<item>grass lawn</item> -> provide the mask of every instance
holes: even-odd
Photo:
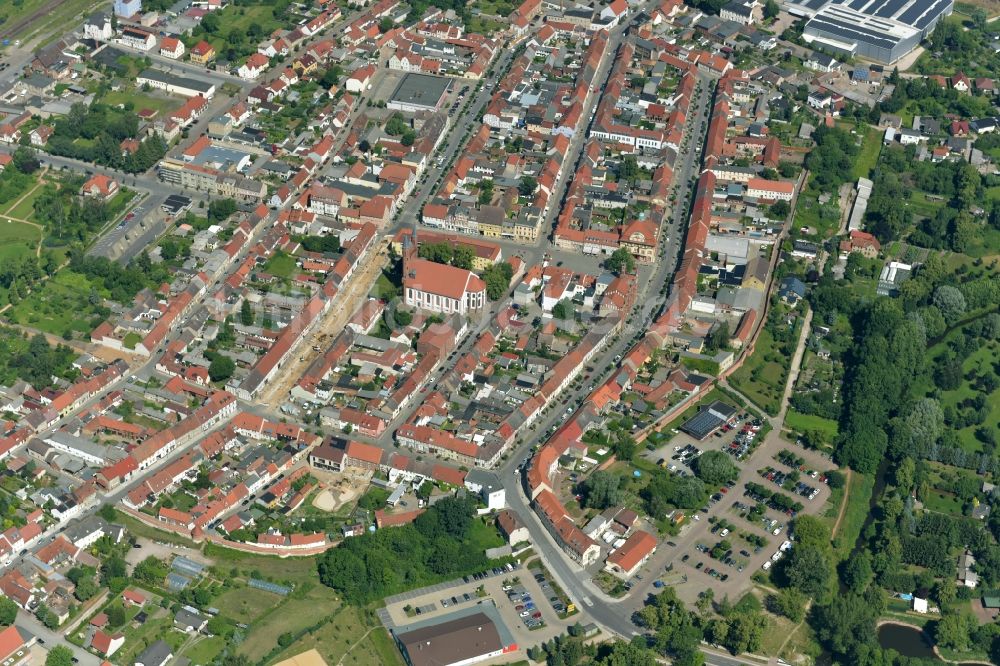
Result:
[[[851,179],[855,181],[861,177],[869,177],[877,162],[882,146],[882,135],[876,128],[865,126],[866,130],[860,151],[853,165]]]
[[[33,13],[46,5],[47,0],[24,0],[17,2],[7,0],[0,3],[0,18],[2,22],[0,26],[0,31],[4,31],[13,27],[19,22],[30,17]],[[24,26],[11,35],[4,34],[4,37],[17,38],[23,37],[31,27],[35,29],[49,27],[53,29],[63,24],[53,21],[53,14],[44,14],[32,23]],[[80,11],[93,3],[93,0],[66,0],[59,5],[68,5],[75,11]],[[61,14],[64,10],[60,7],[57,11]]]
[[[814,415],[801,414],[793,409],[789,409],[786,415],[785,422],[786,426],[801,433],[807,431],[817,431],[823,434],[826,440],[832,442],[838,432],[838,423],[834,420]]]
[[[400,296],[402,292],[401,287],[394,285],[387,275],[383,272],[378,278],[370,291],[369,296],[382,300],[388,301],[395,297]]]
[[[193,542],[170,532],[153,528],[127,514],[122,512],[118,512],[115,522],[124,525],[130,533],[137,537],[143,537],[156,541],[160,541],[188,546],[197,549],[200,547]]]
[[[263,267],[263,271],[280,278],[289,279],[295,272],[297,267],[295,258],[279,250],[278,249],[271,257]]]
[[[191,645],[183,651],[181,656],[188,658],[194,664],[210,664],[214,662],[215,658],[226,647],[226,640],[220,636],[209,637],[201,637],[198,642]]]
[[[29,326],[54,335],[63,335],[67,330],[81,333],[89,333],[92,329],[91,320],[96,312],[89,300],[92,291],[96,291],[100,296],[103,289],[91,283],[84,275],[65,269],[60,271],[43,285],[41,289],[35,291],[8,312],[11,320],[19,324]]]
[[[770,331],[764,328],[761,332],[753,352],[738,370],[731,375],[730,380],[731,384],[769,414],[774,415],[778,413],[791,358],[778,353],[775,341]],[[800,324],[796,323],[796,332]]]
[[[137,112],[143,109],[151,109],[157,111],[162,116],[180,107],[179,100],[149,94],[137,89],[128,89],[130,90],[109,91],[100,101],[112,107],[122,104],[132,103],[134,110]]]
[[[37,244],[41,239],[41,231],[38,227],[4,218],[0,218],[0,245],[5,245],[9,243],[24,243]]]
[[[33,221],[34,208],[33,208],[34,202],[43,191],[43,187],[36,187],[29,195],[25,197],[15,206],[16,200],[11,202],[11,207],[6,210],[5,214],[17,219],[24,220]]]
[[[475,520],[472,524],[470,535],[470,542],[473,550],[485,550],[498,547],[503,546],[505,542],[494,527],[488,525],[481,520]]]
[[[219,54],[225,52],[227,45],[225,35],[235,30],[245,32],[248,26],[255,23],[261,26],[264,34],[269,34],[282,26],[281,22],[274,18],[273,9],[269,4],[261,4],[257,5],[237,7],[233,5],[226,7],[218,12],[221,26],[225,26],[225,30],[215,35],[204,34],[200,37],[209,42]]]
[[[129,332],[123,339],[123,344],[126,348],[130,349],[134,349],[137,344],[142,341],[142,337],[137,333],[133,332]]]
[[[277,645],[278,637],[285,633],[296,635],[313,626],[324,618],[339,614],[342,608],[332,589],[317,585],[304,599],[287,599],[282,602],[272,601],[271,609],[252,624],[246,639],[238,648],[239,653],[258,660],[268,654]],[[349,632],[347,636],[359,636],[360,633]],[[298,650],[288,654],[297,654]]]
[[[952,493],[940,490],[936,488],[931,488],[923,499],[925,508],[932,511],[959,516],[963,516],[963,502],[956,496]]]
[[[248,587],[229,590],[212,601],[213,605],[219,609],[222,615],[239,623],[251,623],[262,615],[276,603],[276,597],[266,592]]]
[[[833,544],[835,553],[841,560],[847,557],[855,543],[869,511],[869,504],[874,486],[874,476],[853,472],[849,486],[847,503],[842,520],[836,534],[833,535]]]
[[[35,254],[38,245],[41,240],[41,230],[30,225],[6,219],[0,217],[0,262]]]
[[[366,624],[361,617],[361,610],[346,606],[342,611],[336,614],[331,621],[314,631],[306,634],[267,662],[273,663],[311,649],[316,649],[324,658],[328,664],[338,664],[350,650],[350,655],[344,659],[344,663],[353,664],[380,664],[384,666],[395,666],[404,663],[392,640],[384,628]]]
[[[147,620],[145,624],[135,627],[126,627],[124,631],[125,643],[117,655],[116,662],[124,664],[129,664],[135,662],[135,657],[139,654],[149,645],[159,640],[164,640],[175,650],[182,645],[186,637],[178,631],[172,630],[173,620],[171,615],[167,614],[161,617]]]
[[[204,554],[213,560],[217,566],[227,569],[235,567],[250,572],[254,570],[258,570],[266,574],[268,578],[277,582],[286,582],[295,585],[301,585],[306,583],[317,585],[317,573],[315,559],[307,557],[295,557],[283,558],[268,556],[254,555],[208,543],[203,550]]]
[[[913,190],[909,198],[905,203],[906,207],[910,209],[916,218],[929,218],[935,216],[938,210],[946,206],[947,202],[941,198],[930,195],[920,190]]]

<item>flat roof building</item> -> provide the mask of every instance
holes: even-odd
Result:
[[[929,36],[940,19],[953,11],[954,0],[792,0],[784,4],[791,14],[810,17],[804,28],[803,38],[812,45],[850,56],[857,56],[884,63],[894,63],[918,46],[921,40]]]
[[[406,73],[391,95],[387,104],[388,108],[407,112],[432,111],[439,109],[450,84],[450,78],[416,73]]]
[[[503,624],[495,608],[487,606],[478,606],[425,622],[394,630],[394,635],[403,656],[409,666],[447,666],[475,663],[516,651],[518,647],[509,631]]]
[[[210,100],[216,92],[215,84],[207,81],[190,77],[179,76],[157,69],[149,68],[140,73],[136,79],[137,85],[142,86],[147,84],[154,88],[158,88],[171,94],[175,94],[187,97],[193,97],[200,95]]]
[[[684,432],[699,440],[707,438],[730,419],[737,414],[737,409],[720,401],[715,401],[709,405],[701,408],[697,414],[682,425],[680,429]]]

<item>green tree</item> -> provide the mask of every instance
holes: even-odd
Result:
[[[970,638],[979,625],[974,617],[966,609],[955,609],[942,615],[940,620],[933,626],[933,635],[937,644],[943,648],[958,651],[967,651],[970,646]]]
[[[451,262],[453,266],[471,271],[473,265],[473,261],[475,257],[474,251],[469,247],[465,245],[457,245],[453,250]]]
[[[770,214],[775,218],[779,220],[784,220],[789,214],[791,210],[790,204],[786,201],[780,200],[770,206]],[[774,2],[774,0],[769,0],[769,2]]]
[[[74,592],[74,596],[80,601],[86,601],[94,596],[98,592],[98,587],[93,577],[91,575],[80,580],[76,585]]]
[[[829,590],[831,577],[831,567],[828,553],[818,547],[805,545],[798,543],[792,550],[785,571],[790,584],[815,599],[823,599]]]
[[[617,275],[621,275],[625,273],[634,273],[635,269],[635,260],[631,253],[625,248],[619,248],[613,252],[611,256],[606,260],[605,265],[607,269]]]
[[[692,468],[696,475],[709,486],[719,486],[728,482],[736,480],[739,476],[739,469],[733,462],[729,455],[721,451],[707,451],[692,462]]]
[[[238,210],[238,208],[235,200],[231,198],[212,200],[208,207],[208,218],[210,222],[221,222],[226,220]],[[206,17],[212,14],[207,14]]]
[[[520,180],[518,188],[520,194],[527,197],[533,195],[538,186],[537,180],[533,176],[524,175]]]
[[[45,666],[73,666],[73,654],[69,647],[61,645],[56,645],[50,649],[46,657]]]
[[[9,598],[4,596],[0,596],[0,625],[5,626],[13,625],[16,620],[18,609],[17,604]]]
[[[218,382],[227,380],[232,376],[235,370],[235,362],[228,356],[221,354],[216,354],[212,360],[208,369],[209,375],[212,381]]]
[[[136,565],[133,574],[134,578],[140,582],[158,585],[162,583],[167,574],[167,567],[162,561],[153,556],[149,556]]]
[[[841,578],[846,586],[856,592],[862,592],[869,585],[872,580],[873,575],[871,561],[871,554],[865,550],[861,550],[852,554],[841,566]]]
[[[604,509],[622,504],[624,498],[624,491],[622,487],[622,478],[605,470],[598,470],[591,475],[584,484],[584,504],[587,508]]]
[[[483,273],[483,278],[487,288],[487,295],[490,300],[495,301],[503,297],[509,288],[513,275],[513,268],[508,262],[501,262],[486,269]]]
[[[45,604],[41,604],[36,610],[36,615],[45,627],[52,630],[58,628],[59,624],[59,618]]]
[[[767,609],[773,613],[783,616],[794,622],[799,622],[805,617],[805,606],[807,599],[805,595],[800,591],[794,588],[787,588],[777,592],[776,594],[770,594],[766,597],[765,602]]]
[[[777,17],[780,12],[780,8],[778,4],[775,0],[767,0],[764,6],[763,13],[764,20],[769,20]]]
[[[102,578],[106,581],[112,578],[123,578],[128,576],[127,565],[125,560],[117,556],[113,556],[105,560],[101,566],[101,570]]]
[[[556,303],[552,310],[552,314],[556,319],[567,320],[574,318],[574,309],[571,301],[565,299]]]
[[[628,155],[621,161],[619,169],[619,176],[620,180],[631,183],[637,180],[640,174],[640,171],[637,160],[634,156]]]
[[[125,610],[121,602],[116,600],[106,606],[104,613],[105,612],[108,618],[108,622],[111,627],[120,627],[124,625],[127,618]]]
[[[245,326],[252,326],[254,322],[254,313],[251,305],[249,299],[244,298],[241,307],[241,314],[240,312],[241,323]]]

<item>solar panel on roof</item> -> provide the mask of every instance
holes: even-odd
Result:
[[[921,30],[925,29],[928,25],[938,19],[948,7],[952,5],[953,0],[939,0],[931,6],[924,15],[917,20],[913,25],[917,28]]]
[[[814,30],[819,29],[850,42],[863,41],[868,44],[882,48],[891,49],[898,42],[858,26],[849,24],[822,16],[818,16],[811,20],[807,27]]]
[[[700,440],[706,437],[723,424],[724,420],[720,418],[708,410],[704,408],[681,426],[681,430]]]
[[[889,0],[875,13],[877,17],[888,18],[897,14],[910,0]]]

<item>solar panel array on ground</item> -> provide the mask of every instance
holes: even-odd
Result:
[[[172,591],[180,591],[186,588],[191,583],[191,579],[175,572],[170,572],[166,578],[166,584],[168,589]]]
[[[249,586],[253,588],[259,589],[283,596],[287,595],[291,592],[291,588],[266,581],[250,578],[248,584]]]

